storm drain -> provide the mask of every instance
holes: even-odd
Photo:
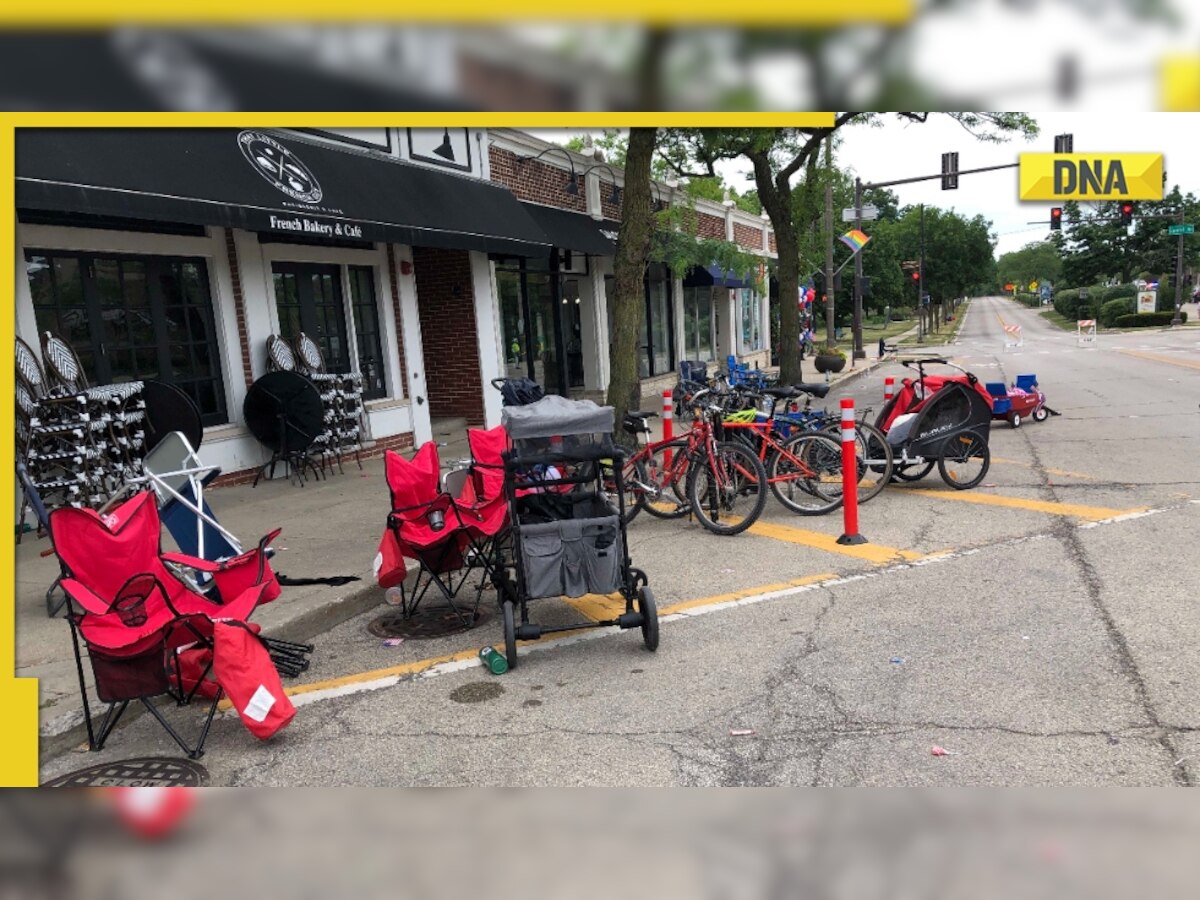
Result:
[[[492,616],[482,608],[476,611],[464,610],[461,615],[446,607],[436,607],[428,609],[421,609],[407,618],[399,612],[388,613],[371,621],[367,627],[372,635],[382,638],[429,639],[464,633],[486,622]]]
[[[205,767],[191,760],[183,759],[151,757],[147,758],[137,758],[100,764],[61,776],[45,783],[44,787],[204,787],[209,782],[209,773]]]

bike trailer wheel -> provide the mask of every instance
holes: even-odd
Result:
[[[965,490],[975,487],[982,482],[990,466],[990,452],[986,439],[976,432],[968,430],[948,438],[943,446],[942,453],[938,460],[939,473],[946,484],[958,490]]]
[[[515,669],[517,665],[517,656],[515,616],[515,607],[513,601],[507,599],[503,604],[503,623],[506,653],[509,670]]]

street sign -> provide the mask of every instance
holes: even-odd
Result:
[[[878,207],[871,205],[866,205],[862,207],[862,219],[865,221],[870,221],[878,219],[879,215],[879,211]],[[856,211],[854,207],[843,208],[842,215],[843,222],[852,222],[856,220]]]
[[[1193,234],[1195,229],[1194,224],[1173,224],[1169,226],[1168,234],[1172,236],[1181,235],[1188,235]]]
[[[1157,291],[1153,290],[1147,290],[1138,292],[1137,299],[1138,313],[1154,312],[1156,308],[1157,296]]]
[[[1036,280],[1030,282],[1029,286],[1029,290],[1032,292],[1038,290],[1039,284]]]

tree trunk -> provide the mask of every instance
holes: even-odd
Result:
[[[779,352],[780,381],[784,384],[801,382],[801,372],[799,300],[799,241],[793,213],[791,189],[785,185],[782,189],[773,177],[767,151],[753,150],[746,155],[753,164],[759,197],[770,220],[775,234],[778,260],[777,277],[779,284]]]
[[[631,128],[626,160],[621,223],[618,235],[614,264],[614,296],[607,298],[613,310],[613,331],[611,338],[610,375],[606,402],[615,410],[618,440],[625,440],[619,424],[626,413],[640,405],[640,385],[638,369],[639,343],[645,311],[644,281],[654,222],[654,213],[651,201],[651,161],[656,139],[656,128]]]

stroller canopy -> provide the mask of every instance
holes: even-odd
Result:
[[[572,400],[556,395],[549,395],[538,401],[524,406],[502,408],[502,423],[512,440],[518,440],[573,435],[604,433],[611,434],[614,426],[614,413],[612,407],[602,407],[589,400]]]

